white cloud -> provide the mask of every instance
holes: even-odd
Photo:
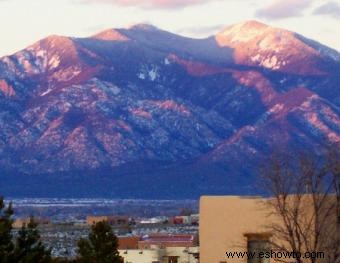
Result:
[[[176,9],[194,5],[205,4],[212,1],[217,1],[215,0],[82,0],[79,2],[84,3],[105,4],[111,4],[119,6],[129,6],[149,8],[164,9]]]
[[[222,24],[216,24],[218,25],[205,26],[187,27],[176,31],[176,33],[186,35],[197,37],[206,37],[215,34],[219,31],[223,29],[226,26]]]
[[[325,15],[330,16],[337,19],[340,19],[340,4],[336,2],[332,1],[329,2],[324,4],[320,6],[316,9],[314,10],[313,14],[320,15]]]
[[[277,19],[293,17],[300,16],[302,15],[304,10],[305,10],[312,5],[313,1],[314,0],[273,0],[273,2],[267,6],[263,8],[256,11],[256,16],[269,19]]]

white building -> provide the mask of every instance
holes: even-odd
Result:
[[[196,259],[198,252],[198,247],[167,247],[163,248],[159,246],[152,246],[148,249],[139,249],[119,250],[120,255],[124,258],[124,263],[198,263],[198,259]]]

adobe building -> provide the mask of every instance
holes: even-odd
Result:
[[[141,237],[141,239],[138,243],[138,248],[143,249],[151,248],[153,246],[157,246],[162,248],[169,247],[193,247],[195,246],[194,241],[195,243],[195,235],[191,234],[152,234]]]
[[[199,221],[199,215],[197,214],[191,214],[193,215],[185,216],[176,216],[172,218],[171,222],[176,225],[182,224],[187,225],[198,225]]]
[[[202,196],[200,200],[200,223],[199,228],[200,250],[200,263],[258,263],[281,262],[296,262],[296,260],[289,258],[283,260],[282,257],[276,260],[273,258],[256,258],[250,259],[240,257],[228,258],[227,253],[260,252],[258,251],[269,252],[282,252],[281,251],[271,247],[271,241],[283,245],[285,241],[279,240],[271,227],[274,224],[279,225],[283,221],[273,214],[270,207],[265,204],[270,200],[268,199],[253,197],[225,196]],[[305,195],[304,206],[304,212],[311,213],[312,210],[308,208],[309,201],[311,196]],[[334,223],[327,224],[327,228],[331,226],[328,233],[336,234],[336,230],[332,232],[333,227],[337,228],[336,221],[336,213],[334,213]],[[325,251],[325,258],[316,260],[319,263],[330,262],[335,263],[329,260],[327,251]],[[329,236],[324,236],[325,240],[329,240]],[[311,262],[305,259],[303,262]]]
[[[13,228],[20,228],[24,225],[28,225],[31,219],[28,217],[26,218],[18,218],[14,220],[13,224]],[[38,224],[39,226],[43,226],[50,225],[51,223],[51,221],[49,219],[45,218],[34,218],[34,222]]]
[[[157,246],[153,246],[147,249],[119,250],[119,254],[124,258],[124,263],[199,263],[197,256],[198,252],[198,247],[192,247],[188,248],[184,247],[166,247],[162,248]]]
[[[129,217],[125,216],[88,216],[87,215],[86,220],[87,225],[91,225],[95,224],[99,222],[106,222],[112,226],[125,226],[129,224]]]
[[[195,236],[190,234],[151,234],[140,237],[119,237],[119,253],[124,259],[124,263],[198,263],[199,248],[195,245]]]
[[[199,227],[200,249],[200,263],[243,263],[247,261],[243,259],[228,259],[225,252],[247,252],[247,239],[244,235],[247,233],[263,233],[267,231],[265,227],[268,223],[268,218],[264,206],[259,198],[252,198],[232,196],[203,196],[200,200],[200,223]]]

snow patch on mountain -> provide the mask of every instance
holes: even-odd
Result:
[[[157,68],[155,68],[151,69],[148,73],[149,77],[151,81],[154,81],[158,76]]]
[[[285,107],[283,103],[277,103],[279,104],[275,104],[269,111],[270,114],[276,114],[284,110]]]
[[[317,113],[313,112],[308,112],[306,115],[305,113],[305,117],[311,125],[312,125],[317,129],[327,136],[328,140],[333,143],[339,143],[340,141],[340,136],[324,124],[320,119]]]
[[[57,55],[55,55],[51,57],[48,64],[50,69],[54,69],[58,67],[60,63],[60,57]]]
[[[121,89],[117,86],[112,83],[108,82],[106,82],[102,81],[97,78],[92,78],[90,81],[90,85],[94,86],[99,88],[105,92],[109,93],[115,96],[119,94],[121,91]]]
[[[79,75],[82,71],[82,70],[80,67],[76,66],[71,66],[67,68],[53,73],[51,77],[51,78],[60,82],[65,82],[70,80]]]
[[[145,74],[140,72],[140,73],[137,74],[138,78],[144,80],[146,78]]]
[[[278,58],[275,56],[271,56],[273,57],[267,58],[263,61],[262,60],[261,65],[267,68],[269,68],[275,70],[280,68],[279,64],[278,63]]]
[[[137,73],[137,77],[140,79],[144,80],[147,79],[151,81],[155,81],[159,76],[159,71],[158,66],[154,65],[142,65],[140,72]]]
[[[50,93],[53,89],[52,88],[48,88],[48,89],[39,95],[42,97]]]
[[[256,54],[256,55],[250,58],[252,62],[256,63],[260,66],[274,70],[278,70],[282,67],[286,66],[289,62],[289,61],[282,60],[281,61],[279,57],[275,55],[268,57],[264,57],[259,54]]]

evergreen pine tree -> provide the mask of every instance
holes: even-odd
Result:
[[[123,263],[123,259],[119,256],[118,247],[118,240],[117,236],[113,232],[111,226],[106,222],[99,222],[91,226],[91,231],[88,239],[83,239],[79,240],[78,244],[79,254],[79,262],[84,263]]]
[[[13,221],[12,219],[13,211],[11,202],[6,208],[3,197],[0,197],[0,263],[7,263],[12,262],[11,258],[13,254],[14,245],[12,241],[12,227]]]
[[[20,263],[48,263],[51,259],[50,250],[46,249],[40,240],[40,236],[39,232],[37,228],[38,225],[31,216],[28,225],[24,224],[20,230],[16,239],[15,248],[14,252],[15,262]]]

